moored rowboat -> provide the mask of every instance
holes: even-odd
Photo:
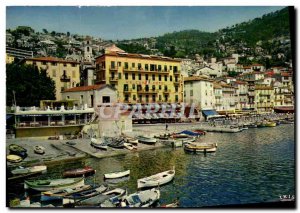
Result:
[[[130,170],[128,170],[124,171],[116,172],[104,174],[104,178],[108,179],[119,178],[127,176],[130,174]]]
[[[97,206],[107,200],[113,197],[119,198],[121,199],[125,194],[126,196],[127,192],[125,189],[118,188],[117,188],[101,193],[89,198],[75,202],[75,206]]]
[[[157,141],[157,139],[149,137],[142,136],[138,136],[137,138],[140,143],[151,144],[155,144]]]
[[[159,173],[148,177],[142,178],[137,180],[137,187],[139,188],[154,187],[165,184],[169,182],[174,178],[175,174],[175,169],[171,170],[170,170]]]
[[[11,155],[7,155],[6,159],[7,157],[7,161],[14,163],[17,163],[22,161],[23,160],[22,157],[18,156],[19,155],[15,155],[9,154]]]
[[[69,195],[65,195],[63,198],[63,205],[66,205],[74,203],[77,201],[89,198],[95,196],[104,192],[108,190],[108,187],[104,185],[100,185],[102,186],[95,187],[91,189],[82,191],[80,192],[76,192]]]
[[[95,170],[92,167],[86,166],[87,167],[76,169],[66,171],[63,173],[63,177],[79,177],[85,175],[83,176],[87,176],[95,174]]]
[[[91,138],[91,145],[92,147],[104,150],[107,150],[108,148],[108,147],[102,140],[98,140],[94,138]]]
[[[41,201],[59,200],[63,199],[64,196],[69,196],[75,193],[81,192],[87,190],[91,188],[91,186],[89,185],[84,185],[82,186],[71,188],[64,189],[54,190],[43,192],[41,194]]]
[[[8,146],[10,147],[9,148],[10,154],[17,155],[23,158],[23,159],[27,157],[27,150],[24,148],[16,144],[12,144]]]
[[[75,187],[83,186],[84,184],[84,178],[69,178],[65,179],[61,179],[37,180],[25,180],[24,184],[24,188],[26,189],[30,188],[35,190],[38,191],[46,191],[70,188]]]
[[[205,153],[210,152],[215,152],[217,149],[217,145],[216,143],[212,144],[201,144],[189,143],[184,146],[184,150],[186,151],[193,152],[201,152]]]
[[[149,207],[160,199],[160,192],[159,190],[154,188],[154,189],[147,190],[134,193],[129,195],[125,197],[123,202],[121,202],[121,207]]]
[[[137,149],[137,147],[130,143],[126,143],[125,141],[124,146],[125,148],[129,150]]]
[[[34,152],[37,154],[44,154],[45,152],[45,148],[42,146],[36,145],[38,146],[34,146]]]
[[[23,167],[18,168],[11,171],[12,174],[15,175],[31,174],[32,173],[41,173],[46,171],[47,170],[47,166],[41,165],[39,166],[35,166],[23,168]]]

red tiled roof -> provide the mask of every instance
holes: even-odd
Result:
[[[247,82],[238,80],[234,83],[239,84],[247,84]]]
[[[285,72],[281,72],[281,76],[287,77],[291,77],[292,76],[291,73]]]
[[[52,62],[67,63],[72,63],[79,64],[79,62],[66,60],[60,58],[50,57],[41,57],[37,58],[28,58],[24,60],[33,61],[39,61]]]
[[[85,91],[96,90],[102,88],[106,86],[106,84],[99,84],[97,85],[83,86],[70,88],[63,91],[64,92],[72,92]]]

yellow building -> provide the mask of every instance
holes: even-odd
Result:
[[[183,101],[183,79],[180,70],[180,60],[177,60],[166,57],[138,54],[133,54],[127,53],[113,45],[111,48],[106,49],[105,54],[102,55],[96,58],[96,71],[97,77],[96,84],[102,83],[109,84],[116,88],[118,93],[118,102],[135,104],[136,103],[178,103]]]
[[[56,89],[56,100],[61,100],[61,92],[65,90],[66,89],[78,86],[80,82],[80,67],[78,62],[72,61],[67,61],[59,58],[47,57],[42,57],[38,58],[30,58],[24,59],[26,64],[30,64],[36,66],[40,69],[43,69],[47,71],[48,76],[52,78],[54,80]]]
[[[275,100],[274,90],[272,86],[259,85],[255,85],[255,106],[258,112],[269,112],[273,111],[274,104]]]
[[[10,64],[14,62],[15,58],[15,57],[6,53],[6,64]]]

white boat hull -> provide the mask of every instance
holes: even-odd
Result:
[[[197,153],[200,152],[198,153],[203,153],[216,152],[217,148],[217,144],[216,143],[214,144],[202,144],[197,147],[197,145],[195,146],[192,145],[194,144],[185,145],[184,148],[185,151]]]
[[[58,186],[56,185],[46,185],[42,186],[44,185],[38,186],[31,186],[27,184],[26,185],[26,181],[24,184],[24,188],[27,189],[31,188],[32,189],[38,191],[45,192],[43,191],[57,190],[61,189],[72,188],[79,187],[84,185],[84,179],[82,179],[82,180],[76,183],[72,184],[71,183],[67,185]]]
[[[147,190],[143,191],[128,195],[124,200],[126,200],[128,204],[126,206],[125,202],[123,203],[122,201],[121,206],[124,207],[148,207],[150,206],[160,199],[160,191],[157,189],[150,189],[152,190]],[[139,198],[137,202],[136,198],[135,200],[134,197],[138,197]],[[125,205],[122,205],[123,204]]]
[[[33,173],[46,172],[47,168],[47,166],[32,166],[34,167],[22,168],[13,170],[10,172],[14,175],[29,174]]]
[[[127,170],[122,172],[118,172],[112,173],[104,174],[104,178],[109,179],[119,178],[127,176],[130,174],[130,170]]]
[[[139,137],[138,140],[140,143],[150,144],[154,144],[158,141],[154,138],[149,138],[143,137]]]
[[[169,182],[174,178],[175,174],[175,170],[170,170],[168,171],[163,172],[152,176],[140,179],[138,179],[137,183],[137,187],[140,188],[156,187],[157,186],[163,185]]]

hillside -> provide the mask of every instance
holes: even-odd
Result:
[[[278,37],[283,36],[289,36],[290,32],[289,17],[289,11],[288,7],[284,8],[284,9],[271,13],[265,15],[259,18],[255,18],[254,20],[248,22],[244,22],[236,25],[229,29],[224,29],[220,30],[220,34],[225,34],[228,36],[230,36],[237,41],[245,41],[248,45],[253,46],[260,40],[265,41]]]
[[[229,56],[233,53],[237,53],[247,55],[258,55],[255,49],[259,44],[263,49],[261,52],[265,55],[269,55],[282,53],[290,57],[290,46],[283,46],[277,42],[279,38],[284,38],[285,40],[289,40],[290,33],[289,16],[289,8],[287,7],[281,10],[264,15],[260,18],[256,18],[250,21],[234,25],[220,30],[214,33],[204,32],[197,30],[184,30],[184,31],[168,33],[162,36],[151,38],[147,38],[131,40],[118,41],[117,45],[121,46],[125,51],[132,52],[150,54],[148,53],[159,54],[172,57],[189,58],[193,58],[195,54],[200,54],[205,58],[213,56],[219,58]]]

